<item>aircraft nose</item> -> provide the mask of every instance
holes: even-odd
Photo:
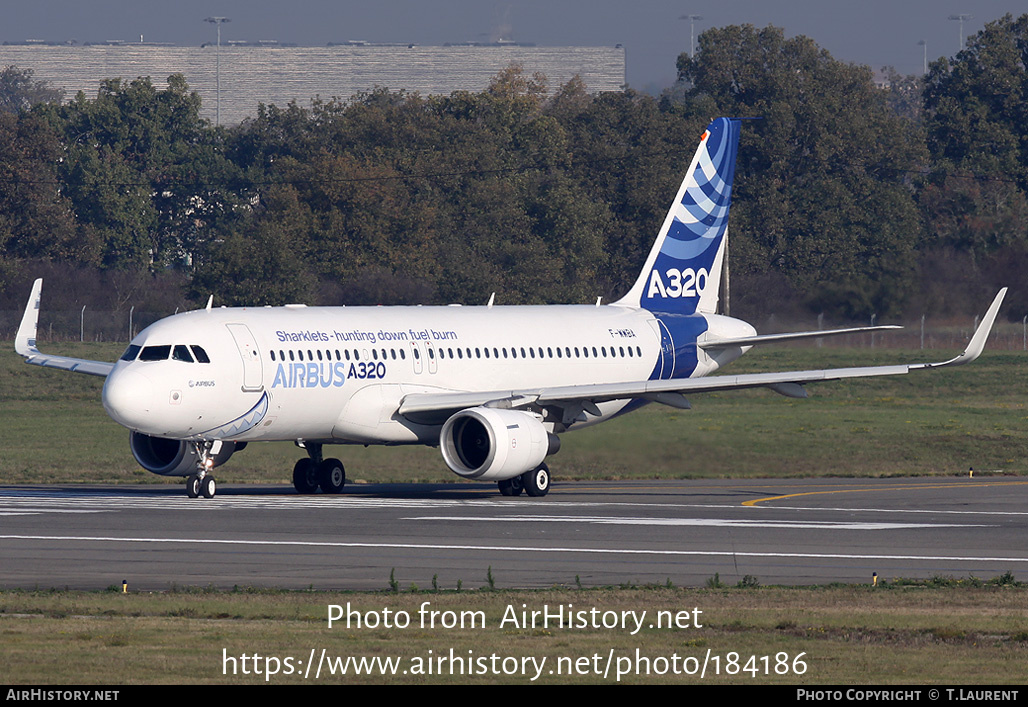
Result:
[[[154,388],[152,382],[146,376],[131,370],[115,370],[108,376],[103,389],[102,399],[104,407],[112,419],[126,427],[139,431],[145,431],[148,422],[152,424],[152,413],[154,409]]]

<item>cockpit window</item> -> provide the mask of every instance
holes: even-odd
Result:
[[[134,361],[140,350],[141,347],[133,344],[128,346],[128,347],[122,356],[120,360],[127,361]]]
[[[210,360],[207,354],[203,348],[197,345],[191,345],[190,347],[192,351],[195,356],[197,362],[202,363],[210,363]]]
[[[193,358],[189,352],[188,346],[182,345],[175,345],[172,354],[172,359],[174,360],[192,363],[193,362]]]
[[[168,359],[172,348],[170,345],[159,345],[157,346],[148,346],[143,348],[139,355],[139,361],[158,361]]]

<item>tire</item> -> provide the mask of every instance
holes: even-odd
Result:
[[[293,472],[293,481],[294,487],[299,494],[310,494],[315,493],[318,487],[318,480],[316,467],[312,460],[308,458],[302,458],[295,464]]]
[[[190,498],[195,498],[199,497],[201,489],[201,482],[196,474],[187,477],[186,486],[187,496]]]
[[[201,483],[201,492],[205,499],[212,499],[216,495],[217,485],[214,476],[206,475]]]
[[[521,476],[519,475],[507,480],[499,481],[498,485],[501,495],[509,497],[515,497],[520,495],[524,487]]]
[[[343,465],[338,459],[325,459],[317,468],[318,484],[324,493],[329,494],[337,494],[342,492],[346,481],[345,470]]]
[[[542,497],[548,494],[550,483],[550,473],[547,465],[543,463],[533,470],[525,473],[520,477],[525,490],[530,497]]]

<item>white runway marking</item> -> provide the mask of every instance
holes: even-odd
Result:
[[[346,509],[402,508],[432,508],[480,507],[498,509],[546,507],[552,509],[555,502],[562,508],[594,508],[713,509],[731,509],[749,514],[763,511],[790,510],[825,512],[1007,516],[1028,515],[1028,511],[997,511],[913,509],[894,509],[792,506],[777,504],[773,506],[742,506],[738,504],[693,504],[618,502],[572,502],[550,499],[535,500],[488,497],[480,499],[384,498],[315,495],[307,496],[287,494],[279,496],[238,496],[222,495],[212,500],[187,498],[183,496],[160,496],[128,495],[118,492],[102,493],[81,493],[62,491],[13,490],[0,493],[0,512],[22,512],[29,506],[32,512],[56,512],[56,508],[98,508],[108,511],[131,508],[208,511],[237,509],[310,510],[335,508]]]
[[[930,524],[836,521],[739,520],[735,519],[703,518],[661,518],[627,517],[565,516],[529,516],[424,516],[407,518],[403,520],[467,521],[500,522],[556,522],[619,525],[686,526],[752,528],[856,530],[886,530],[967,527],[990,527],[983,525],[959,524]]]
[[[94,509],[96,510],[84,509],[69,509],[39,508],[26,507],[18,510],[6,511],[0,511],[0,516],[35,515],[52,513],[73,514],[90,514],[107,513],[111,512],[110,510]]]
[[[1028,563],[1028,557],[919,555],[859,554],[843,553],[753,552],[652,549],[622,549],[579,547],[518,547],[507,545],[482,545],[398,543],[252,540],[197,538],[167,538],[49,535],[0,535],[0,540],[19,541],[59,541],[63,542],[167,544],[175,545],[176,549],[184,546],[215,545],[253,546],[264,547],[331,548],[432,550],[452,551],[457,550],[514,553],[622,555],[643,555],[673,557],[730,557],[831,559],[897,561],[933,561],[987,563]]]

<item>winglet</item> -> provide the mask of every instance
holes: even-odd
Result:
[[[1000,307],[1007,291],[1005,286],[997,294],[965,350],[959,356],[941,363],[929,363],[911,366],[911,369],[918,368],[929,368],[954,365],[960,365],[972,362],[980,356],[992,329]]]
[[[34,282],[15,340],[15,350],[20,356],[28,357],[39,354],[36,344],[36,339],[42,282],[42,278],[38,278]]]

